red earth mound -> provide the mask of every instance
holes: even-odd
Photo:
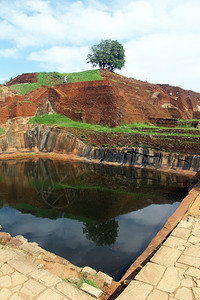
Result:
[[[13,79],[12,79],[6,84],[9,86],[16,84],[29,83],[34,83],[38,81],[37,76],[39,74],[35,73],[24,73],[21,75],[19,75]]]
[[[0,101],[1,112],[0,117],[0,123],[4,123],[7,119],[22,116],[34,116],[38,108],[44,112],[41,108],[48,106],[47,103],[58,113],[65,115],[73,120],[91,123],[115,126],[125,123],[142,122],[147,122],[158,119],[191,119],[195,113],[197,117],[200,106],[200,94],[190,91],[186,91],[178,87],[174,87],[167,85],[157,85],[128,78],[111,72],[106,70],[101,70],[100,73],[104,80],[61,84],[54,87],[43,87],[27,94],[23,96],[6,97],[4,101]],[[23,74],[10,81],[9,85],[16,83],[33,82],[37,77],[37,73],[31,73],[27,74]]]

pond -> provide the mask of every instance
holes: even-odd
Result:
[[[95,269],[100,270],[119,280],[131,264],[145,249],[150,241],[162,227],[168,218],[176,209],[179,205],[181,200],[187,195],[188,187],[195,182],[194,177],[184,176],[130,167],[112,166],[100,164],[60,161],[40,158],[15,161],[0,161],[0,222],[3,231],[8,232],[13,236],[20,234],[27,238],[31,242],[37,242],[43,248],[65,258],[79,267],[89,266]]]

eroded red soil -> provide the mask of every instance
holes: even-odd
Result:
[[[54,87],[43,87],[27,94],[23,96],[13,95],[9,94],[0,100],[0,106],[1,110],[0,119],[0,124],[4,123],[10,118],[22,116],[34,116],[38,108],[46,107],[48,101],[56,112],[65,115],[73,120],[98,124],[109,125],[113,127],[124,123],[141,122],[149,122],[150,118],[158,118],[162,119],[166,118],[191,119],[195,113],[198,118],[198,106],[200,106],[200,94],[192,91],[186,91],[178,87],[172,87],[168,85],[157,85],[128,78],[111,72],[106,70],[101,70],[100,73],[104,80],[61,84]],[[8,85],[17,83],[34,82],[38,76],[35,72],[28,74],[23,74],[10,81]]]

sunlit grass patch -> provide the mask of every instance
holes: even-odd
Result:
[[[45,85],[48,86],[54,86],[60,84],[62,84],[64,80],[64,77],[67,76],[67,83],[72,83],[76,82],[102,80],[102,78],[100,74],[99,75],[99,70],[88,70],[88,71],[69,73],[49,72],[39,72],[37,77],[38,81],[39,82],[33,83],[27,83],[17,84],[10,86],[10,89],[13,90],[18,91],[20,95],[24,95]]]
[[[5,132],[3,128],[0,128],[0,135],[4,133]]]
[[[172,132],[169,130],[169,132],[165,131],[163,132],[158,130],[166,129],[165,130],[170,129],[172,128],[160,127],[146,123],[141,123],[123,124],[114,128],[97,124],[84,123],[71,120],[71,119],[63,115],[58,114],[54,114],[50,115],[45,114],[41,116],[36,116],[30,119],[29,122],[30,123],[53,125],[60,127],[68,127],[89,130],[93,130],[99,132],[133,133],[137,133],[150,135],[169,136],[189,136],[193,137],[194,135],[189,133],[184,130],[180,133]],[[195,134],[195,137],[200,137],[200,134]]]

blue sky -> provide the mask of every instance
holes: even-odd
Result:
[[[200,41],[200,20],[199,16],[200,6],[200,0],[110,0],[105,1],[89,0],[82,1],[62,0],[0,0],[0,83],[25,72],[53,71],[66,72],[75,72],[92,69],[91,65],[87,64],[86,59],[92,45],[97,44],[104,39],[118,40],[124,46],[126,57],[126,63],[124,68],[117,72],[123,75],[141,80],[146,80],[152,83],[165,83],[200,92]]]

